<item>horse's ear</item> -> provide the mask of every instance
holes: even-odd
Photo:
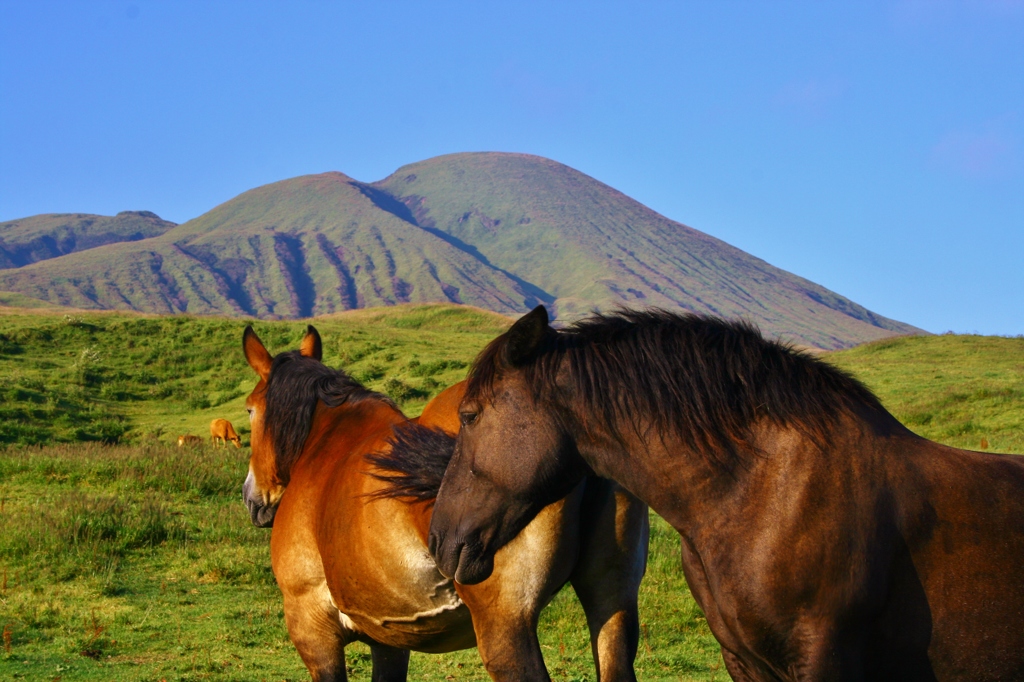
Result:
[[[300,345],[300,354],[305,357],[309,357],[318,361],[322,361],[322,344],[320,336],[318,332],[312,325],[308,325],[306,333]]]
[[[523,364],[531,358],[537,351],[550,329],[548,322],[548,313],[544,305],[540,305],[521,318],[507,332],[507,341],[505,347],[505,360],[512,366],[517,366]]]
[[[253,329],[251,325],[245,328],[243,335],[243,349],[246,360],[252,369],[259,375],[261,379],[266,380],[269,376],[272,363],[272,358],[259,338]]]

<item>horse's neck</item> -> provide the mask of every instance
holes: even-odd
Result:
[[[379,400],[367,399],[352,404],[346,403],[332,408],[321,402],[316,407],[302,457],[308,461],[315,459],[360,456],[373,449],[391,435],[393,425],[404,421],[404,415],[393,407]]]
[[[619,429],[624,443],[607,436],[580,442],[580,451],[597,475],[617,480],[684,534],[699,533],[702,527],[716,533],[720,526],[748,517],[751,508],[769,504],[773,497],[798,495],[801,487],[826,476],[836,479],[857,473],[849,459],[865,456],[865,443],[877,437],[875,426],[849,415],[830,437],[830,445],[796,426],[781,426],[765,421],[754,426],[747,437],[737,444],[735,457],[697,452],[685,441],[669,431],[659,433],[653,430],[642,438],[628,424]]]
[[[646,442],[630,434],[624,444],[608,441],[596,447],[580,446],[580,453],[598,476],[615,480],[646,503],[657,513],[679,530],[693,516],[691,509],[693,500],[717,498],[724,494],[721,480],[696,453],[689,452],[675,436],[666,436],[663,440],[656,436]]]

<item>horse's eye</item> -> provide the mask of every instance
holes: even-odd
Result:
[[[249,418],[250,422],[252,421],[254,414],[254,409],[252,408],[246,408]]]
[[[479,412],[461,412],[459,416],[461,424],[465,426],[473,424],[476,420],[478,416]]]

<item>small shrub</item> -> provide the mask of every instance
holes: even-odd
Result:
[[[175,393],[173,386],[166,384],[159,384],[150,387],[147,391],[147,395],[152,398],[161,399],[171,397]]]
[[[118,443],[123,435],[128,431],[128,427],[122,418],[112,418],[93,421],[85,426],[77,428],[74,432],[75,436],[74,440],[89,441],[98,441],[109,444]]]
[[[385,369],[377,365],[371,365],[354,375],[357,380],[364,384],[382,378],[385,374]]]
[[[13,355],[19,354],[23,352],[23,348],[17,343],[4,334],[0,334],[0,354]]]
[[[390,377],[384,382],[383,391],[399,404],[417,398],[424,398],[428,396],[427,392],[409,385],[394,377]]]
[[[187,407],[191,410],[201,410],[211,408],[211,403],[208,397],[205,393],[196,392],[190,392],[186,400]]]
[[[133,400],[137,397],[131,392],[126,384],[122,382],[103,384],[100,390],[100,397],[108,400],[121,401]]]
[[[461,369],[466,367],[468,363],[458,360],[449,360],[439,360],[420,364],[418,362],[414,367],[411,362],[409,366],[411,375],[419,377],[426,377],[433,376],[450,369]]]

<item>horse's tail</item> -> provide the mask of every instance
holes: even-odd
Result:
[[[436,497],[447,466],[454,452],[455,438],[441,430],[422,426],[412,421],[408,421],[394,427],[394,433],[389,442],[391,446],[390,451],[374,453],[367,456],[369,460],[379,471],[369,474],[389,485],[370,494],[373,498],[400,498],[418,501],[433,501]]]

